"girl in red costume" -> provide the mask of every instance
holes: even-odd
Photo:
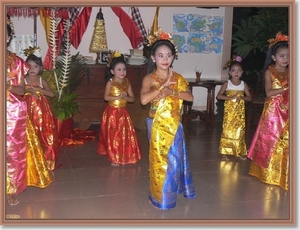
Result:
[[[101,155],[106,155],[112,166],[115,166],[129,164],[135,164],[141,159],[142,155],[140,145],[130,116],[126,107],[127,102],[133,103],[135,100],[131,85],[126,76],[126,63],[124,57],[117,51],[112,52],[108,61],[106,71],[107,83],[106,83],[104,99],[109,102],[103,113],[100,131],[100,139],[99,139],[97,152]]]
[[[40,52],[40,48],[36,47],[35,48],[29,47],[31,48],[25,50],[26,55],[28,55],[26,61],[30,67],[22,83],[25,87],[25,94],[24,96],[27,103],[28,115],[33,124],[35,131],[39,137],[44,155],[47,162],[47,166],[49,170],[54,170],[55,166],[55,162],[57,157],[59,148],[58,143],[58,135],[53,113],[52,109],[48,100],[48,98],[53,97],[54,93],[48,84],[46,80],[41,77],[43,70],[43,66]]]

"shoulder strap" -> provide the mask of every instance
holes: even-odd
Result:
[[[43,88],[42,77],[40,77],[40,87]]]

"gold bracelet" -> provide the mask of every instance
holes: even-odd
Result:
[[[179,95],[179,91],[175,89],[172,90],[172,95],[174,96],[178,96]]]
[[[161,91],[165,88],[164,87],[163,85],[159,87],[158,90]]]

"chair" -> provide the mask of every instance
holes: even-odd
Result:
[[[249,86],[252,97],[252,101],[247,103],[246,112],[246,134],[249,138],[250,131],[252,127],[253,128],[256,127],[258,123],[263,110],[265,98],[265,93],[263,81],[263,76],[259,76],[257,80],[257,84],[253,86]]]

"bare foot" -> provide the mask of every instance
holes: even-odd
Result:
[[[111,163],[111,166],[119,166],[119,164],[117,163]]]
[[[8,195],[6,196],[8,204],[11,205],[17,205],[19,202],[17,198],[11,195]]]
[[[223,161],[229,161],[229,158],[225,155],[223,155],[222,158]]]

